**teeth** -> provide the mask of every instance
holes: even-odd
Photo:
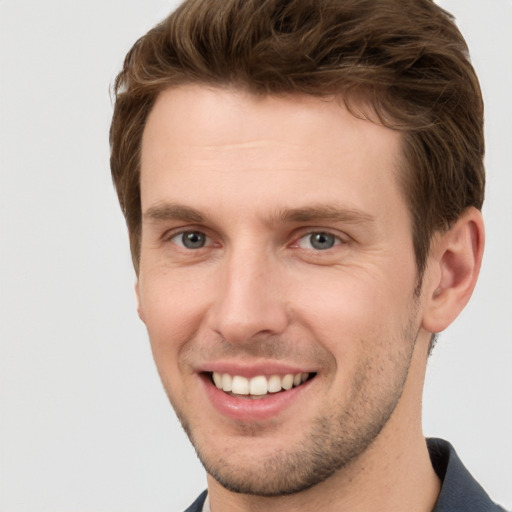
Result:
[[[281,379],[278,375],[273,375],[269,378],[268,383],[268,392],[273,393],[281,391],[282,388]]]
[[[288,374],[284,376],[282,382],[282,387],[286,390],[288,390],[292,388],[293,386],[294,377],[292,374]]]
[[[250,386],[249,380],[241,376],[234,376],[232,380],[232,386],[231,391],[235,394],[244,395],[248,395]]]
[[[232,377],[228,374],[222,374],[221,380],[222,384],[222,388],[223,390],[228,392],[232,390]]]
[[[254,395],[264,395],[268,393],[268,388],[267,379],[263,376],[253,377],[249,382],[249,394]]]
[[[226,392],[231,392],[238,395],[252,395],[259,396],[278,392],[282,390],[287,390],[300,385],[306,381],[309,377],[309,373],[286,374],[285,376],[273,375],[268,378],[262,375],[254,377],[250,379],[238,375],[232,376],[230,374],[213,372],[212,378],[216,387]]]
[[[222,389],[223,385],[222,384],[222,375],[216,372],[214,372],[213,375],[213,380],[217,388]]]

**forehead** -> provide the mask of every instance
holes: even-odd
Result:
[[[190,84],[166,89],[159,94],[147,120],[143,140],[153,139],[172,144],[177,149],[183,145],[205,142],[216,145],[252,142],[256,139],[285,143],[302,137],[308,140],[310,149],[316,148],[311,143],[323,138],[325,145],[337,146],[341,141],[338,137],[342,129],[343,139],[373,139],[375,149],[379,150],[381,140],[384,147],[395,146],[400,140],[399,133],[386,128],[377,123],[357,117],[348,111],[341,97],[318,97],[302,94],[272,95],[256,95],[242,89]],[[355,100],[356,111],[371,118],[372,110],[363,100]]]
[[[323,197],[331,202],[339,199],[359,208],[364,205],[372,210],[383,206],[378,198],[386,194],[397,200],[398,184],[396,177],[401,151],[401,139],[398,133],[382,126],[353,116],[338,98],[325,99],[302,95],[280,96],[257,96],[235,89],[188,85],[163,91],[159,96],[148,118],[143,136],[141,160],[141,185],[143,209],[153,206],[160,201],[188,199],[200,204],[209,187],[214,187],[218,202],[239,202],[239,207],[258,203],[261,194],[281,202],[283,207],[300,207],[302,203],[321,201]]]

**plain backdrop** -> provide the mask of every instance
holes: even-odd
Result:
[[[134,281],[124,224],[109,176],[108,129],[112,108],[108,90],[127,50],[135,40],[170,11],[176,2],[157,0],[0,0],[0,512],[108,512],[177,511],[187,507],[205,486],[205,476],[166,399],[154,369],[146,333],[135,312]],[[429,364],[424,403],[425,434],[450,439],[469,469],[495,499],[512,509],[512,200],[512,30],[512,2],[508,0],[446,0],[441,3],[454,13],[469,44],[486,99],[486,113],[488,190],[484,212],[487,225],[487,247],[481,279],[469,307],[441,338]]]

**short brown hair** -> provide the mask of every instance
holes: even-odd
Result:
[[[403,155],[399,178],[412,216],[413,241],[419,276],[423,274],[433,233],[448,228],[468,206],[482,208],[485,180],[484,169],[483,104],[478,80],[469,59],[467,46],[451,15],[429,0],[187,0],[168,17],[136,42],[127,55],[113,88],[116,98],[110,134],[112,174],[122,209],[128,225],[133,262],[137,273],[140,254],[141,216],[139,179],[141,142],[146,120],[159,93],[169,87],[190,83],[240,87],[257,94],[306,94],[321,97],[339,95],[355,115],[363,115],[352,106],[361,98],[372,108],[370,118],[403,133]]]

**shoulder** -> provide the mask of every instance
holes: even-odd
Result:
[[[190,507],[189,507],[183,512],[202,512],[203,506],[207,495],[207,491],[205,489],[199,496]]]
[[[451,444],[441,439],[428,439],[427,443],[433,467],[442,482],[442,487],[434,512],[505,512],[503,508],[494,503],[462,463]]]

